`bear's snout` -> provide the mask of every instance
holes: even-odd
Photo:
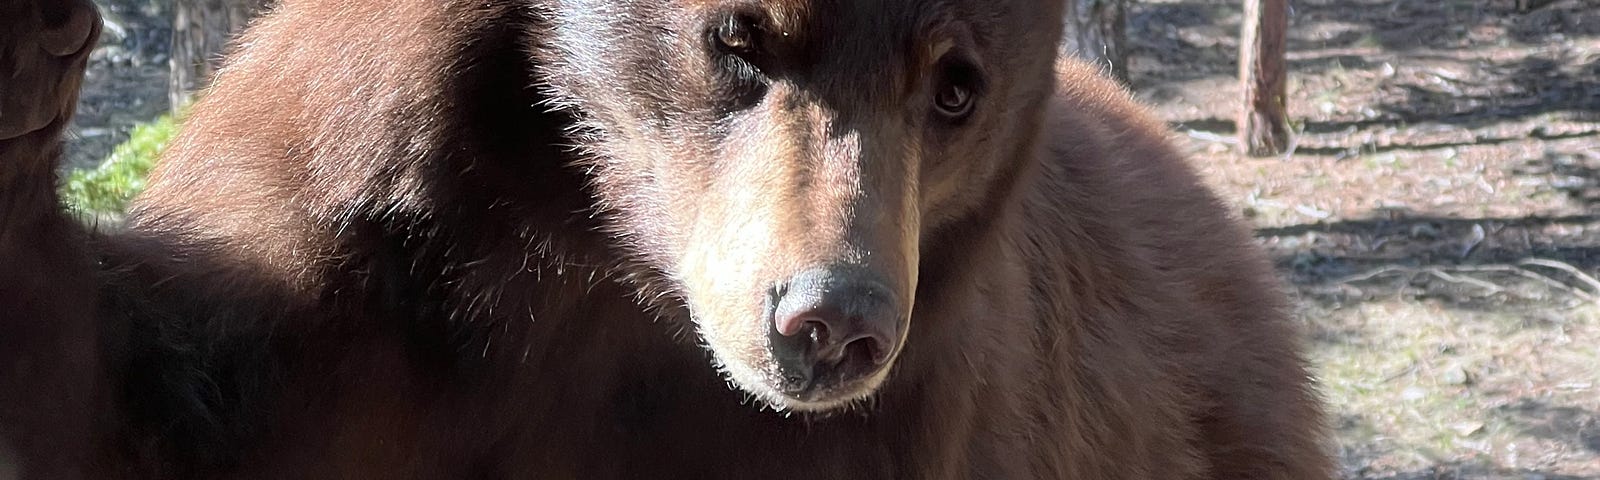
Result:
[[[773,291],[770,341],[772,354],[778,365],[783,380],[779,388],[783,393],[807,402],[838,400],[867,394],[857,383],[876,375],[888,365],[897,351],[906,324],[898,299],[881,276],[868,269],[857,267],[834,267],[810,270],[797,275]]]

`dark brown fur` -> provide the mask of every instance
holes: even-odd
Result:
[[[892,39],[934,11],[966,22],[996,84],[978,129],[904,141],[931,159],[930,137],[953,139],[936,154],[968,164],[920,164],[922,195],[907,201],[909,240],[860,225],[850,214],[811,216],[808,231],[781,227],[751,282],[767,281],[852,248],[916,263],[914,319],[891,373],[856,410],[792,415],[763,410],[769,399],[743,379],[732,379],[756,397],[730,390],[707,357],[759,364],[761,353],[696,343],[692,330],[756,328],[756,320],[684,307],[744,299],[685,287],[723,272],[676,263],[682,252],[736,237],[686,235],[685,224],[750,214],[722,196],[651,188],[716,180],[726,171],[689,166],[709,141],[768,142],[776,150],[848,167],[855,151],[791,135],[725,136],[703,115],[725,92],[697,71],[691,39],[724,2],[570,1],[528,6],[511,0],[350,2],[287,0],[250,31],[163,159],[126,232],[86,243],[99,259],[99,310],[108,417],[94,477],[227,478],[1328,478],[1319,413],[1277,285],[1249,238],[1166,142],[1164,126],[1081,63],[1053,61],[1057,6],[1038,2],[905,2],[903,15],[874,15],[877,2],[769,1],[775,28],[794,28],[795,57],[822,67],[816,77],[775,79],[806,107],[772,111],[774,132],[795,132],[830,117],[888,121],[898,100],[926,95],[916,83],[875,93],[880,77],[841,78],[916,50],[866,40],[871,27]],[[869,171],[815,167],[790,172],[838,181],[802,191],[775,190],[760,211],[783,217],[859,200],[852,188],[906,188]],[[17,243],[0,261],[12,264],[45,248]],[[6,198],[1,207],[43,215],[49,207]],[[908,60],[900,77],[916,82],[928,61]],[[48,232],[5,216],[4,232]],[[25,171],[23,183],[42,191],[46,174]],[[44,312],[34,317],[72,320],[82,314]],[[68,228],[58,246],[81,246]],[[79,306],[58,295],[44,306]],[[15,154],[0,172],[18,174]],[[26,303],[7,294],[0,309]]]
[[[82,475],[93,430],[96,386],[102,381],[96,363],[93,273],[89,256],[82,246],[85,238],[74,222],[60,213],[54,186],[56,158],[60,155],[59,138],[73,112],[87,58],[99,32],[98,18],[87,1],[58,0],[44,4],[14,0],[0,0],[0,464],[11,463],[28,478],[70,478]]]

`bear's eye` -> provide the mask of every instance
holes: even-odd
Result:
[[[941,63],[939,78],[934,95],[934,106],[939,115],[950,122],[960,122],[971,115],[975,107],[977,97],[981,88],[981,81],[977,68],[964,61],[947,59]]]
[[[770,58],[764,50],[762,27],[758,20],[750,15],[734,13],[713,22],[706,32],[707,39],[714,62],[724,74],[731,75],[730,79],[737,81],[763,81],[768,73],[767,68],[771,66]]]
[[[752,20],[745,15],[729,15],[711,33],[711,37],[720,53],[738,56],[747,58],[757,51],[757,35]]]
[[[972,92],[964,86],[956,84],[950,84],[943,87],[936,97],[936,105],[944,116],[954,118],[963,117],[969,114],[972,108]]]
[[[712,21],[707,27],[705,34],[718,89],[714,96],[717,110],[724,113],[745,109],[758,103],[765,93],[769,82],[770,57],[763,51],[761,23],[752,15],[737,12]]]

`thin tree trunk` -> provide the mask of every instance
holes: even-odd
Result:
[[[265,9],[270,0],[175,0],[174,5],[170,62],[171,72],[169,95],[174,113],[187,103],[194,92],[204,87],[211,79],[225,49],[233,37],[257,14]]]
[[[1126,30],[1126,0],[1071,0],[1067,8],[1062,39],[1062,50],[1076,55],[1105,68],[1108,74],[1128,85],[1128,61],[1125,48]]]
[[[1284,153],[1290,141],[1286,108],[1287,71],[1285,54],[1287,22],[1287,0],[1245,0],[1239,63],[1244,100],[1238,124],[1241,148],[1250,156],[1270,156]]]

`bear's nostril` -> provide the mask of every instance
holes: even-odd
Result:
[[[844,362],[851,363],[856,363],[855,367],[872,366],[880,366],[887,362],[887,350],[877,338],[868,336],[850,342],[845,347]],[[841,365],[848,367],[852,365]]]
[[[888,363],[895,350],[904,319],[896,296],[874,272],[859,266],[813,270],[794,277],[778,293],[772,308],[771,353],[785,379],[795,375],[806,377],[804,382],[787,381],[792,392],[829,389],[869,377]]]
[[[821,345],[826,343],[829,339],[829,330],[827,324],[822,320],[813,318],[804,322],[804,325],[809,328],[809,335],[810,339],[814,344]]]

